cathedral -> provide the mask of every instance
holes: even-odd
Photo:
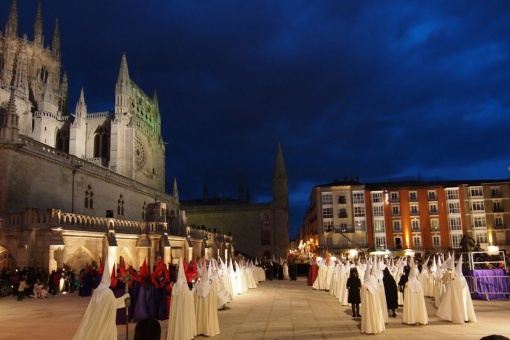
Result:
[[[12,0],[4,31],[0,30],[0,267],[29,266],[51,270],[69,267],[75,269],[82,268],[88,263],[99,262],[99,258],[108,254],[113,262],[122,256],[136,269],[146,260],[151,267],[160,257],[167,263],[176,262],[181,256],[188,260],[206,255],[228,257],[234,254],[234,239],[240,236],[252,257],[265,250],[284,257],[287,248],[289,223],[286,171],[279,166],[272,176],[280,171],[282,186],[272,194],[279,199],[264,206],[263,213],[248,216],[257,221],[243,226],[247,217],[241,219],[235,228],[218,226],[218,232],[205,228],[193,228],[179,199],[177,182],[174,178],[172,193],[165,193],[165,145],[161,132],[161,118],[156,91],[151,98],[130,78],[127,57],[121,55],[118,75],[112,109],[104,112],[87,112],[86,89],[82,89],[73,112],[68,101],[68,75],[62,72],[59,27],[56,19],[51,44],[44,42],[41,2],[35,12],[33,39],[19,33],[17,1]],[[256,228],[262,243],[252,246],[245,235],[247,228]],[[212,213],[206,218],[199,218],[200,223],[210,227],[216,215]],[[220,230],[232,229],[230,235],[220,234]],[[279,148],[278,162],[284,162]],[[218,214],[222,215],[225,207],[218,209]]]

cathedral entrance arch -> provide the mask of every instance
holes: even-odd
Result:
[[[16,263],[15,259],[13,255],[8,248],[5,247],[0,245],[0,268],[2,271],[7,270],[13,271],[16,267]]]

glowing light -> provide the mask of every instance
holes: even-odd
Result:
[[[415,253],[412,249],[406,249],[405,251],[405,255],[408,256],[414,257]]]
[[[487,254],[490,255],[499,255],[499,247],[495,245],[490,245],[487,249]]]
[[[338,259],[334,256],[332,257],[330,257],[330,261],[335,261]]]

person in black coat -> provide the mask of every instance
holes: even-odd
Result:
[[[359,277],[358,272],[356,268],[350,268],[350,275],[347,281],[346,286],[348,290],[348,303],[350,303],[352,308],[352,317],[360,317],[359,310],[359,305],[361,302],[360,293],[361,285],[361,281]]]
[[[407,265],[404,267],[403,274],[398,283],[399,289],[402,293],[403,294],[403,298],[405,298],[404,294],[404,290],[405,286],[408,281],[410,271],[410,267],[411,266]]]
[[[395,309],[399,308],[398,307],[398,302],[397,285],[388,268],[386,267],[383,271],[383,282],[385,290],[386,299],[387,307],[388,311],[392,311],[392,317],[396,317]]]

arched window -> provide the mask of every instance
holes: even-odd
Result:
[[[121,194],[118,200],[118,203],[117,212],[119,216],[124,216],[124,200],[122,194]]]
[[[60,129],[57,131],[56,140],[56,149],[64,152],[69,153],[69,135],[68,131]]]
[[[94,136],[94,158],[109,158],[109,133],[107,129],[103,126],[101,126],[97,128],[97,129]]]
[[[93,196],[94,196],[91,185],[88,185],[87,189],[85,192],[85,198],[84,200],[86,209],[94,209],[93,200]]]

